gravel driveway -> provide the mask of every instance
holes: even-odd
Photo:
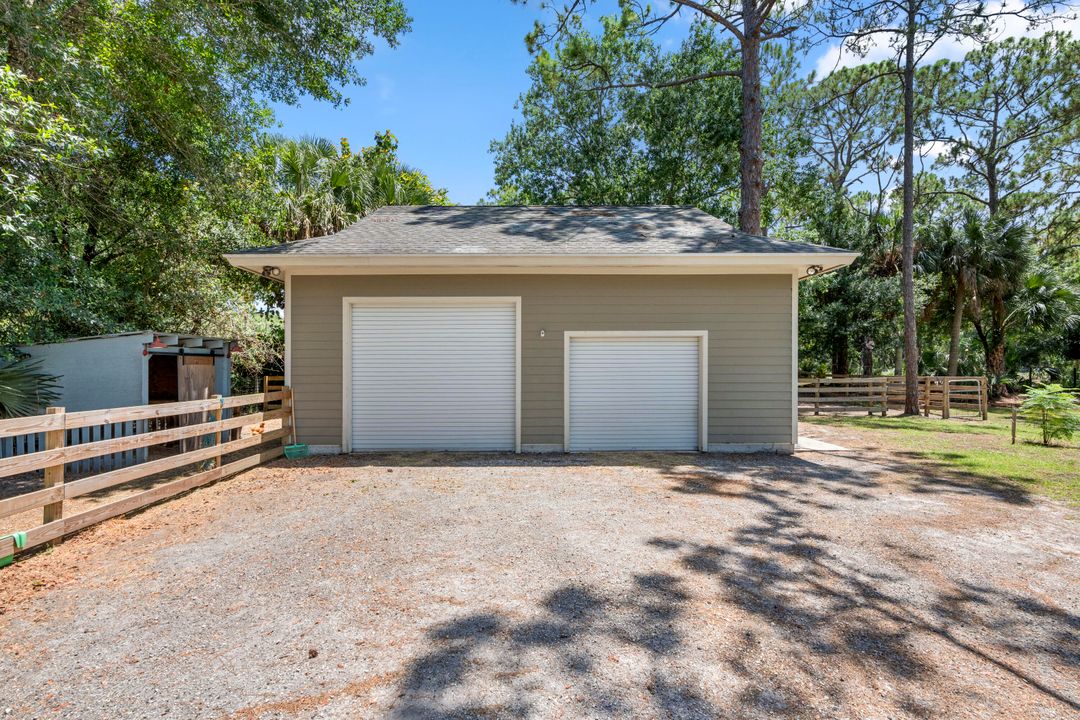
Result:
[[[908,464],[875,465],[853,452],[789,457],[626,454],[582,456],[390,455],[281,461],[90,531],[0,572],[0,633],[7,677],[0,691],[0,718],[667,718],[1067,718],[1080,714],[1080,522],[1076,508],[930,475]]]

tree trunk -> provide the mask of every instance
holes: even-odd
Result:
[[[849,347],[847,335],[839,335],[834,336],[832,354],[832,375],[835,377],[848,375],[850,370]]]
[[[865,377],[873,376],[873,352],[875,345],[871,336],[864,336],[861,349],[862,371],[862,375]]]
[[[904,318],[905,380],[904,415],[918,414],[918,353],[915,298],[914,292],[914,84],[916,21],[915,0],[908,0],[903,76],[904,112],[903,169],[902,270]]]
[[[960,340],[966,303],[963,284],[958,281],[956,285],[954,300],[954,311],[952,321],[947,375],[956,377],[958,370]]]
[[[1005,357],[1006,345],[1006,332],[1005,321],[1007,315],[1004,298],[996,293],[991,301],[991,324],[988,341],[985,345],[987,373],[990,377],[995,398],[1001,395],[1000,385],[1006,371]]]
[[[739,230],[756,235],[763,234],[761,218],[761,202],[763,191],[762,123],[763,111],[760,69],[761,61],[760,25],[756,0],[742,0],[742,7],[744,34],[741,44],[741,57],[742,63],[740,165],[740,193]]]

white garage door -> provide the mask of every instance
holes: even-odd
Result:
[[[464,301],[457,303],[355,304],[351,310],[351,447],[352,451],[394,449],[515,450],[516,433],[516,307],[513,302],[483,303]]]
[[[700,341],[698,337],[649,336],[635,337],[571,337],[568,350],[569,450],[629,450],[633,449],[692,450],[699,448],[700,408]]]

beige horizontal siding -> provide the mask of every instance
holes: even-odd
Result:
[[[337,445],[341,442],[342,402],[342,298],[348,296],[499,296],[522,297],[522,444],[563,444],[563,330],[707,330],[709,334],[709,443],[791,443],[791,277],[787,275],[653,276],[637,275],[572,276],[482,275],[472,276],[295,276],[291,279],[290,314],[292,384],[294,388],[298,433],[304,443]]]

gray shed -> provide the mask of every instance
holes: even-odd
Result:
[[[171,334],[148,331],[137,331],[70,339],[62,342],[19,347],[19,352],[42,362],[42,371],[60,377],[61,397],[56,403],[71,411],[78,411],[206,398],[213,394],[230,395],[230,340],[196,335]]]
[[[19,353],[42,363],[41,371],[58,377],[61,397],[54,403],[70,412],[203,399],[215,394],[230,396],[231,352],[234,342],[224,338],[145,331],[136,331],[71,339],[60,342],[18,347]],[[112,438],[164,428],[167,420],[126,422],[69,430],[65,442],[70,445]],[[73,463],[71,469],[78,472],[123,466],[146,459],[144,448]],[[4,439],[0,444],[0,458],[44,450],[44,433]]]

